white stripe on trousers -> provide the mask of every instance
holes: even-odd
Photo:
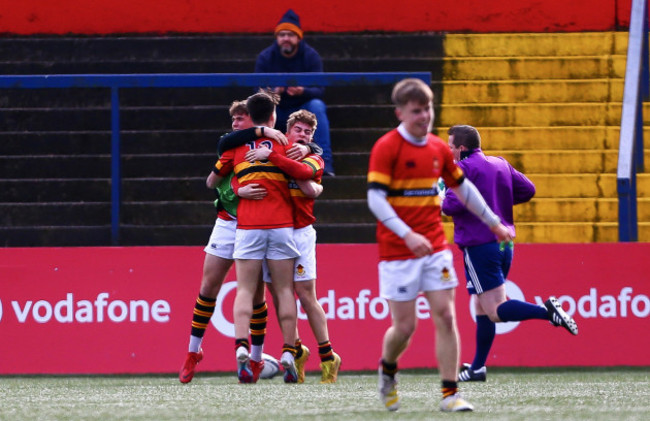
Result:
[[[468,273],[477,294],[482,294],[483,290],[475,270],[473,266],[467,250],[464,250],[464,258],[467,270]]]

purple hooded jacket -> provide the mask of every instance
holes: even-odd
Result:
[[[526,176],[512,167],[505,159],[500,157],[486,156],[481,149],[475,149],[469,156],[458,163],[467,178],[476,186],[488,205],[500,218],[503,224],[511,230],[514,237],[515,231],[513,217],[513,205],[529,201],[535,195],[535,186]],[[497,241],[496,237],[485,224],[466,208],[450,189],[447,189],[442,208],[443,213],[453,218],[454,226],[454,242],[461,247],[474,246]]]

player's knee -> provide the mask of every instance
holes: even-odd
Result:
[[[490,321],[497,323],[502,322],[497,313],[496,310],[495,311],[487,315]]]
[[[450,330],[454,328],[455,324],[455,317],[454,312],[450,309],[445,309],[445,310],[438,312],[432,316],[437,329]]]
[[[415,332],[416,328],[416,321],[403,321],[398,323],[394,324],[394,327],[399,336],[404,340],[409,340]]]

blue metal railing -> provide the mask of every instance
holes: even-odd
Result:
[[[191,74],[81,74],[59,75],[0,75],[0,88],[23,88],[27,89],[46,88],[68,89],[73,88],[110,88],[111,96],[111,237],[113,245],[120,245],[121,172],[120,158],[121,154],[119,98],[119,88],[165,88],[228,87],[285,86],[345,86],[368,85],[391,85],[402,79],[409,77],[422,79],[427,84],[431,84],[431,72],[398,72],[352,73],[334,72],[332,73],[279,73],[271,74],[249,73]]]
[[[648,0],[633,0],[631,12],[625,81],[621,121],[617,175],[617,186],[619,205],[619,242],[638,241],[637,193],[636,186],[636,172],[644,170],[643,123],[643,99],[647,100],[649,96],[648,37]]]

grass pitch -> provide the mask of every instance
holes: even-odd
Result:
[[[166,376],[50,376],[0,377],[0,420],[264,420],[395,420],[450,419],[489,420],[650,420],[650,368],[558,369],[489,369],[487,383],[460,383],[465,398],[477,408],[474,413],[446,414],[439,412],[439,381],[436,372],[420,370],[402,372],[399,387],[403,407],[396,413],[387,412],[377,398],[375,373],[342,373],[337,384],[319,385],[319,373],[309,373],[304,385],[285,385],[280,376],[270,380],[261,380],[255,385],[238,385],[234,375],[198,373],[189,385],[180,384],[175,374]]]

